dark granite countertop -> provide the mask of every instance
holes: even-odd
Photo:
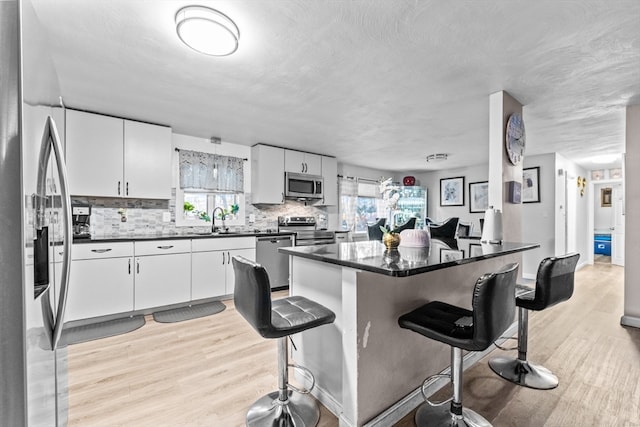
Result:
[[[394,250],[387,250],[382,242],[374,241],[354,242],[315,246],[302,246],[287,248],[279,248],[279,252],[328,263],[396,277],[404,277],[509,254],[535,249],[540,245],[535,243],[526,243],[504,242],[500,244],[481,244],[479,240],[463,239],[437,239],[433,238],[429,248],[400,247]]]
[[[73,244],[94,243],[127,242],[158,240],[200,239],[203,238],[221,238],[244,237],[274,236],[291,235],[295,233],[291,232],[276,232],[254,231],[242,231],[238,232],[204,233],[197,232],[181,234],[139,234],[117,235],[109,235],[93,236],[90,238],[74,238]]]

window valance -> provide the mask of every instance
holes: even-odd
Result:
[[[213,191],[235,193],[242,193],[244,190],[244,159],[236,157],[227,156],[180,149],[179,155],[180,188],[184,190],[198,190]]]

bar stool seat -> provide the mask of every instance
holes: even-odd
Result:
[[[518,358],[513,358],[500,356],[492,358],[488,362],[491,369],[498,375],[516,384],[535,389],[545,390],[557,387],[558,379],[551,371],[543,366],[527,361],[528,321],[528,310],[540,311],[569,299],[572,295],[574,287],[574,273],[580,255],[576,253],[571,253],[562,256],[545,258],[541,261],[537,272],[535,289],[520,285],[516,285],[516,295],[515,299],[518,310]]]
[[[304,367],[288,364],[287,338],[291,335],[316,327],[332,323],[335,319],[335,314],[327,308],[302,296],[292,296],[272,301],[270,284],[267,272],[261,265],[237,255],[232,259],[235,276],[234,303],[236,309],[263,338],[278,339],[278,356],[279,384],[278,390],[261,397],[251,406],[247,414],[246,423],[248,427],[262,426],[293,427],[315,426],[319,419],[319,408],[317,403],[309,394],[315,383],[312,373]],[[312,385],[306,390],[300,389],[288,383],[288,366],[301,370],[309,379]]]
[[[434,379],[443,375],[435,375],[427,378],[422,384],[422,392],[426,402],[418,409],[415,419],[417,426],[435,425],[440,426],[492,426],[485,418],[462,405],[462,350],[475,351],[482,351],[489,347],[513,322],[515,315],[515,303],[514,296],[518,264],[514,263],[506,266],[496,273],[485,274],[476,281],[472,298],[472,311],[440,301],[432,301],[400,317],[398,323],[402,327],[451,346],[451,375],[445,375],[451,378],[453,389],[453,397],[443,402],[437,403],[430,402],[425,394],[425,387]],[[448,408],[443,405],[451,402]]]

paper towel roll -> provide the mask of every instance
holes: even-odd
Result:
[[[502,218],[501,211],[490,207],[490,208],[485,211],[484,223],[481,238],[481,242],[486,243],[501,243],[503,239],[502,228]]]

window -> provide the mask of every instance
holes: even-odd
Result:
[[[340,183],[340,203],[341,229],[348,230],[358,233],[366,233],[368,223],[375,223],[377,219],[388,216],[383,201],[379,192],[379,184],[375,181],[341,178]]]
[[[224,226],[241,226],[245,224],[244,181],[244,171],[243,164],[245,159],[203,152],[179,149],[178,165],[179,184],[176,189],[176,226],[212,226],[211,217],[215,208],[223,209],[225,218]],[[217,209],[215,218],[217,227],[222,225],[221,212]],[[185,211],[184,205],[188,203],[192,209]]]
[[[245,216],[243,212],[244,206],[244,194],[219,193],[213,192],[182,191],[178,189],[176,197],[176,226],[212,226],[211,221],[207,221],[201,218],[199,214],[201,212],[211,216],[214,208],[219,207],[230,213],[225,216],[225,226],[241,226],[245,224]],[[191,203],[194,207],[194,211],[190,212],[184,212],[183,207],[185,202]],[[232,205],[240,206],[240,210],[236,214],[231,213],[232,209]],[[216,226],[221,226],[222,222],[217,213],[216,218]]]

